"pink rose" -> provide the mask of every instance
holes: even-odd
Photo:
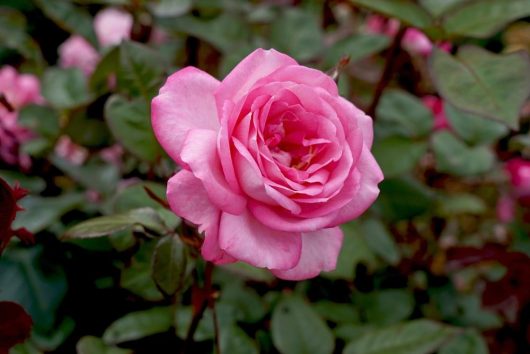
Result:
[[[515,218],[515,201],[512,196],[508,195],[501,195],[497,202],[496,210],[497,218],[503,223],[508,223],[512,222]]]
[[[199,226],[199,231],[206,233],[201,255],[207,260],[220,264],[240,260],[258,267],[268,268],[280,278],[295,280],[310,278],[335,268],[343,236],[338,225],[358,217],[374,202],[379,193],[378,184],[384,177],[370,150],[373,138],[372,120],[352,104],[339,96],[335,82],[322,72],[299,65],[291,58],[274,50],[258,49],[242,60],[222,82],[193,67],[187,67],[170,76],[152,103],[152,124],[158,140],[168,153],[183,169],[169,180],[167,196],[172,210],[178,215]]]
[[[133,18],[131,14],[116,8],[107,8],[97,13],[94,19],[94,29],[99,42],[103,47],[107,47],[117,45],[123,40],[130,39],[133,23]]]
[[[429,108],[434,116],[434,129],[435,131],[439,130],[450,129],[450,124],[448,119],[445,113],[444,106],[442,99],[436,96],[429,95],[423,97],[422,100],[425,106]]]
[[[66,68],[74,67],[81,69],[84,74],[88,77],[93,73],[100,59],[100,55],[92,45],[82,37],[77,35],[73,35],[66,40],[63,44],[61,44],[58,50],[59,54],[59,63],[61,67]]]
[[[518,198],[528,198],[530,201],[530,161],[525,160],[521,158],[515,158],[508,161],[505,165],[505,169],[510,179],[514,193]]]
[[[66,136],[61,136],[58,140],[55,147],[55,153],[62,158],[68,161],[74,165],[82,165],[86,160],[88,158],[89,152],[87,149],[73,142],[70,137]]]
[[[24,169],[28,169],[31,165],[31,161],[29,156],[21,152],[19,148],[21,144],[31,139],[33,135],[29,130],[18,125],[18,111],[26,105],[33,103],[42,103],[43,99],[40,93],[40,84],[38,80],[35,76],[28,74],[18,74],[16,70],[9,66],[5,66],[0,69],[0,102],[0,159],[5,162],[12,165],[18,165]]]
[[[401,47],[410,53],[416,55],[428,56],[432,53],[433,45],[432,41],[422,32],[415,28],[408,28],[405,33],[401,43]],[[371,15],[366,19],[365,28],[368,33],[388,35],[386,36],[393,37],[397,34],[401,23],[395,18],[387,19],[378,15]],[[439,48],[445,51],[450,51],[451,47],[451,43],[446,42],[439,44]]]

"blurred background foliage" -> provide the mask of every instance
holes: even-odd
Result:
[[[221,79],[255,47],[273,47],[290,55],[303,64],[328,72],[346,55],[350,62],[340,69],[339,87],[342,95],[373,115],[375,123],[374,153],[385,174],[379,199],[364,217],[343,227],[346,236],[336,271],[297,284],[276,279],[267,272],[240,264],[215,268],[213,286],[220,293],[214,309],[207,308],[188,349],[195,353],[212,353],[216,341],[222,353],[342,354],[495,354],[530,353],[530,246],[529,233],[530,202],[517,192],[504,167],[507,160],[530,157],[530,108],[528,101],[530,86],[530,0],[161,0],[0,0],[0,63],[39,77],[46,105],[28,105],[19,112],[19,123],[36,134],[20,147],[33,161],[26,170],[0,161],[0,176],[9,182],[19,181],[31,194],[19,203],[27,210],[17,216],[16,225],[36,233],[36,245],[28,247],[14,240],[0,259],[0,299],[21,303],[34,321],[31,339],[11,349],[10,353],[75,353],[82,354],[173,353],[183,346],[193,317],[194,279],[200,281],[205,266],[186,239],[187,226],[164,207],[165,182],[176,168],[157,144],[150,127],[149,103],[169,74],[186,65],[194,65]],[[110,47],[100,44],[93,25],[94,15],[111,6],[131,14],[133,21],[129,39]],[[97,63],[90,73],[60,64],[59,46],[73,34],[83,37],[98,53]],[[426,53],[409,50],[398,34],[369,30],[368,21],[376,16],[382,21],[395,21],[425,33],[433,48]],[[76,152],[83,151],[82,164],[56,146],[66,136]],[[498,215],[503,197],[512,208],[508,218]],[[427,96],[435,99],[438,109],[424,102]],[[154,32],[162,33],[162,40],[152,40]],[[436,123],[442,113],[443,127]]]

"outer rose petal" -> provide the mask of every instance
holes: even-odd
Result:
[[[220,211],[209,201],[208,196],[200,180],[195,177],[192,173],[186,170],[183,170],[179,172],[168,181],[167,192],[167,198],[171,208],[175,214],[186,219],[195,224],[199,225],[199,232],[205,232],[205,239],[201,250],[203,257],[207,260],[217,263],[226,263],[235,260],[223,252],[218,245],[218,238]]]
[[[302,247],[301,234],[274,230],[262,224],[253,217],[250,213],[247,212],[241,215],[235,216],[225,213],[221,214],[221,219],[219,233],[219,240],[220,248],[233,257],[248,263],[257,267],[263,267],[271,269],[289,269],[295,266],[299,261]]]
[[[188,136],[182,150],[181,158],[189,167],[195,176],[201,180],[211,202],[223,211],[234,214],[240,214],[245,210],[246,202],[245,198],[231,190],[223,174],[221,165],[217,151],[217,133],[211,130],[196,129],[189,132]]]
[[[235,103],[239,101],[251,88],[258,80],[262,79],[268,75],[281,68],[290,65],[297,65],[296,61],[287,55],[280,53],[273,49],[267,50],[257,49],[241,61],[227,76],[222,82],[215,94],[219,113],[223,108],[223,101],[230,100]]]
[[[318,276],[321,271],[331,271],[335,269],[343,238],[342,230],[338,227],[333,227],[309,233],[302,233],[302,252],[299,263],[295,267],[288,270],[274,270],[272,271],[277,277],[288,280],[302,280]]]
[[[368,148],[365,148],[362,152],[356,167],[361,176],[359,191],[352,201],[342,208],[334,220],[329,226],[336,226],[356,218],[366,211],[374,202],[379,194],[379,190],[378,185],[384,178],[382,171]]]
[[[184,142],[189,131],[193,129],[209,129],[217,131],[219,126],[213,93],[219,85],[219,81],[202,71],[191,66],[178,71],[170,76],[160,91],[159,95],[152,100],[152,125],[157,139],[172,159],[184,166],[180,156]]]

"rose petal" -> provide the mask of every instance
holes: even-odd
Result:
[[[330,76],[318,70],[299,65],[291,65],[282,68],[276,71],[263,80],[267,82],[272,82],[276,81],[281,82],[289,82],[289,81],[314,87],[318,87],[324,89],[334,96],[338,96],[338,90],[337,85]],[[259,85],[262,82],[258,82]]]
[[[236,216],[225,213],[221,215],[219,238],[220,248],[233,257],[248,263],[257,267],[263,267],[271,269],[289,269],[295,266],[299,261],[302,244],[300,233],[295,233],[278,231],[265,226],[255,219],[249,212]]]
[[[224,104],[224,101],[229,100],[235,103],[239,101],[252,87],[256,82],[277,70],[285,66],[293,65],[297,64],[295,60],[284,54],[280,53],[273,49],[267,50],[257,49],[245,58],[229,73],[215,93],[217,105],[220,112]]]
[[[190,131],[182,148],[181,157],[183,161],[187,164],[195,176],[201,180],[212,203],[223,211],[234,214],[240,214],[245,210],[246,200],[242,196],[232,190],[226,181],[217,152],[217,134],[214,130],[195,129]]]
[[[373,156],[367,148],[365,148],[362,153],[355,169],[360,172],[361,178],[358,192],[351,202],[344,206],[339,212],[337,216],[329,226],[336,226],[356,218],[366,211],[374,202],[379,194],[378,184],[383,180],[384,176],[379,166]]]
[[[202,71],[192,67],[188,67],[178,71],[170,76],[160,91],[159,95],[152,100],[152,125],[157,139],[170,156],[175,161],[182,164],[180,153],[188,132],[192,129],[210,129],[218,132],[219,126],[213,93],[219,85],[219,81]]]
[[[309,233],[302,233],[302,251],[299,263],[295,267],[288,270],[272,270],[273,274],[280,278],[288,280],[302,280],[312,278],[319,275],[323,271],[331,271],[335,269],[343,238],[343,233],[339,227],[329,228]]]
[[[182,170],[175,175],[168,181],[167,190],[167,198],[171,208],[175,214],[199,226],[199,232],[205,232],[205,239],[201,251],[203,256],[206,260],[218,263],[224,263],[235,260],[224,253],[218,246],[218,237],[220,214],[220,210],[211,203],[201,181],[193,175],[190,171]]]

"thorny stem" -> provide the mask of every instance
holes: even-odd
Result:
[[[212,275],[214,267],[213,263],[207,262],[206,264],[204,278],[204,286],[197,294],[200,298],[200,302],[198,306],[194,306],[194,310],[192,320],[189,328],[184,342],[181,349],[181,354],[187,354],[190,347],[193,342],[193,338],[195,333],[202,318],[206,309],[211,306],[214,300],[214,294],[212,290]],[[218,337],[217,328],[216,330],[216,338]]]
[[[385,66],[381,77],[376,88],[371,104],[367,110],[367,114],[375,120],[375,113],[383,92],[390,82],[393,76],[394,72],[396,68],[396,60],[399,54],[401,46],[401,43],[407,29],[405,26],[401,26],[392,43],[389,49],[387,54]]]

